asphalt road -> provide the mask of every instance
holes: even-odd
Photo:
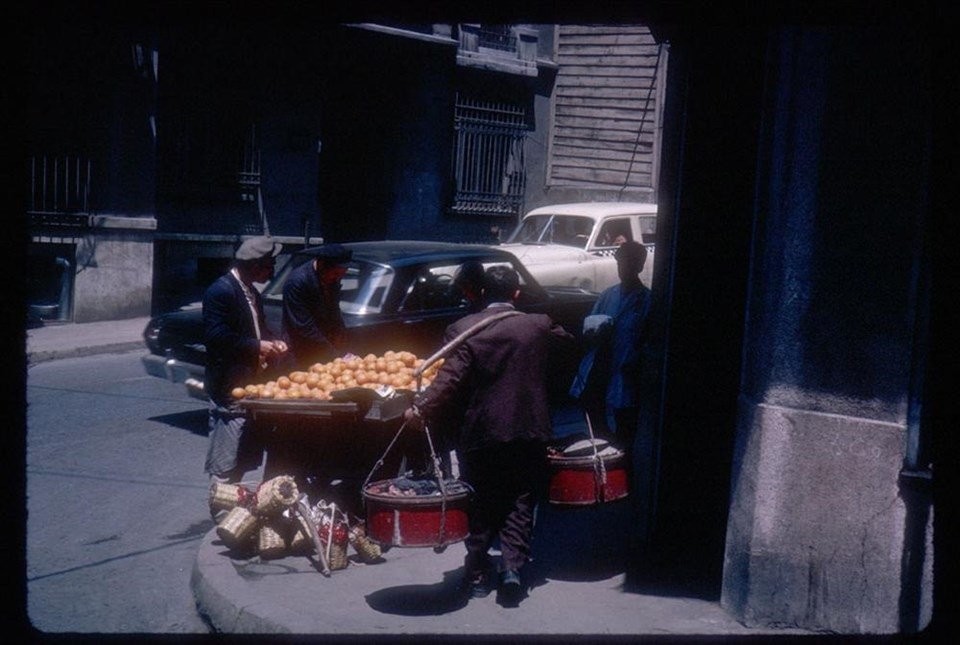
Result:
[[[183,386],[145,375],[139,361],[141,351],[49,361],[31,366],[27,374],[26,539],[27,617],[34,628],[43,633],[207,633],[211,631],[197,611],[190,584],[190,574],[201,538],[214,526],[205,509],[208,490],[203,464],[207,444],[204,403],[188,397]]]

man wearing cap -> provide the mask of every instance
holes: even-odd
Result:
[[[267,235],[246,239],[237,250],[230,270],[211,284],[204,294],[202,308],[206,354],[205,389],[211,401],[209,412],[209,446],[204,470],[215,480],[234,483],[240,481],[245,472],[258,468],[263,456],[263,446],[249,429],[246,416],[231,394],[232,389],[260,381],[270,363],[287,351],[287,345],[267,327],[260,295],[252,283],[268,281],[272,276],[276,256],[282,247]]]
[[[318,362],[327,362],[338,356],[342,346],[344,324],[340,308],[341,280],[347,270],[346,266],[353,254],[340,244],[328,244],[319,248],[313,258],[290,272],[283,289],[283,321],[284,331],[297,366],[303,368]]]

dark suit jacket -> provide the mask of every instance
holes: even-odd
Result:
[[[313,267],[313,262],[309,261],[294,269],[285,281],[283,291],[283,320],[284,332],[298,367],[306,369],[310,364],[332,360],[336,355],[336,346],[343,331],[344,324],[339,305],[339,285],[335,285],[328,293],[324,291]]]
[[[228,406],[231,401],[230,390],[235,387],[241,387],[257,381],[259,365],[259,344],[247,300],[239,283],[228,273],[217,279],[206,291],[203,298],[204,343],[206,348],[205,390],[212,400],[219,405]],[[253,288],[262,340],[273,340],[278,337],[267,327],[259,294]]]
[[[427,421],[436,420],[439,427],[459,427],[458,447],[465,452],[515,440],[551,440],[552,430],[548,400],[549,368],[553,352],[572,351],[575,347],[574,337],[544,314],[522,314],[497,321],[466,340],[448,355],[433,382],[417,399],[417,406]],[[446,343],[479,321],[503,311],[502,307],[492,307],[464,317],[448,327],[444,339]]]

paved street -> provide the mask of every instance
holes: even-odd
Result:
[[[202,470],[206,444],[204,403],[188,398],[182,386],[145,376],[139,362],[140,351],[44,362],[30,367],[27,376],[27,451],[26,466],[27,520],[27,612],[32,625],[42,632],[119,633],[204,633],[210,630],[197,611],[188,580],[201,539],[214,525],[204,511],[208,483]]]

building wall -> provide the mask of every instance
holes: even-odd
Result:
[[[72,20],[67,13],[54,19],[34,22],[26,33],[24,124],[28,170],[23,191],[28,195],[25,215],[31,237],[30,257],[56,256],[69,264],[68,297],[51,320],[83,322],[133,317],[149,314],[152,276],[152,234],[156,226],[155,213],[155,107],[156,69],[153,63],[154,48],[141,31],[106,20]],[[57,281],[57,265],[47,262],[28,265],[30,285]]]
[[[156,225],[154,218],[95,216],[89,229],[80,236],[76,249],[76,269],[74,289],[73,320],[78,323],[129,318],[150,315],[153,277],[153,235]]]
[[[320,157],[320,197],[322,213],[322,235],[331,241],[347,241],[381,239],[456,239],[465,227],[447,219],[444,212],[448,183],[453,127],[453,87],[456,68],[456,43],[442,44],[355,29],[343,32],[342,53],[334,64],[325,100],[323,147]]]
[[[932,510],[929,499],[913,501],[901,480],[912,428],[908,416],[917,373],[914,368],[927,320],[922,304],[921,237],[928,188],[930,107],[929,51],[910,29],[813,31],[801,29],[778,31],[773,40],[773,80],[764,139],[743,363],[743,381],[731,486],[722,604],[749,625],[789,625],[847,633],[893,633],[921,628],[930,620]],[[925,609],[912,621],[906,620],[902,607],[916,599]]]
[[[542,67],[535,99],[536,131],[527,139],[528,180],[526,194],[526,210],[549,204],[585,201],[630,201],[655,202],[662,121],[663,91],[666,80],[669,43],[657,43],[646,26],[624,25],[558,25],[541,28],[542,47],[538,55],[556,63],[555,69]]]

